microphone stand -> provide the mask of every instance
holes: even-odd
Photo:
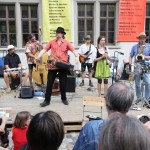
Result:
[[[116,58],[116,53],[118,53],[118,51],[115,51],[114,53],[114,57],[113,70],[112,83],[113,85],[114,79],[114,78],[117,74],[117,70],[118,66],[117,62],[118,58],[118,54]],[[114,76],[114,71],[116,68],[116,72]]]

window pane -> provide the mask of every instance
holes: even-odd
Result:
[[[148,17],[146,20],[146,27],[145,25],[146,30],[149,30],[150,28],[150,19]]]
[[[6,18],[6,10],[4,9],[6,9],[5,5],[0,5],[0,18]]]
[[[107,15],[106,10],[106,5],[102,5],[101,3],[100,8],[100,16],[102,17],[106,17],[106,13]]]
[[[9,32],[12,33],[16,33],[16,30],[15,21],[9,21]]]
[[[87,11],[86,17],[87,16],[88,16],[92,17],[93,15],[93,4],[88,5],[86,6],[87,8],[86,12]]]
[[[78,30],[80,31],[84,31],[84,20],[79,20],[78,25]]]
[[[83,44],[84,42],[84,32],[79,32],[78,41],[79,44]]]
[[[146,9],[146,16],[150,16],[150,4],[147,4]]]
[[[31,6],[31,18],[37,18],[37,6]]]
[[[28,38],[29,34],[23,34],[23,46],[25,46],[28,41]]]
[[[15,18],[15,6],[10,5],[9,7],[8,5],[8,17],[11,18]]]
[[[110,17],[114,17],[115,15],[115,5],[108,5],[108,16]]]
[[[16,34],[10,34],[9,39],[10,37],[10,44],[14,45],[15,47],[16,45]]]
[[[7,32],[6,21],[0,21],[0,33],[6,33]]]
[[[28,10],[28,6],[22,6],[22,18],[28,18],[29,17]]]
[[[109,20],[108,23],[108,31],[114,31],[114,20]]]
[[[6,34],[2,34],[0,39],[1,39],[0,43],[1,41],[1,46],[8,46],[7,39],[7,35]]]
[[[29,22],[27,21],[22,21],[22,25],[23,33],[29,33]]]
[[[87,31],[92,31],[93,27],[93,21],[91,20],[87,20]]]
[[[108,32],[108,43],[114,43],[114,32]]]
[[[106,20],[101,19],[100,26],[100,31],[106,31]]]
[[[106,38],[106,32],[100,32],[101,37],[102,36],[105,36]]]
[[[85,16],[85,5],[83,5],[79,4],[78,7],[78,16]]]
[[[31,32],[33,33],[37,33],[38,31],[38,22],[36,21],[32,21],[31,24]]]

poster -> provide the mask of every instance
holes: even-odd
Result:
[[[119,12],[118,29],[118,37],[117,41],[137,41],[137,39],[136,37],[140,34],[138,33],[144,32],[144,27],[146,11],[146,0],[120,0],[119,5]]]
[[[57,28],[58,27],[62,27],[64,28],[66,33],[65,38],[70,41],[71,39],[71,0],[42,0],[42,15],[43,29],[42,27],[43,32],[41,33],[43,33],[42,38],[43,36],[43,42],[47,42],[55,38],[55,32]]]

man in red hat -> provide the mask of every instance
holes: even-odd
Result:
[[[131,50],[129,60],[129,64],[131,65],[134,57],[134,63],[139,63],[141,62],[138,62],[142,60],[138,60],[138,55],[140,55],[143,62],[144,61],[149,61],[150,59],[150,44],[146,43],[145,43],[147,38],[146,34],[143,32],[141,32],[137,37],[138,41],[139,39],[138,44],[134,45]],[[150,108],[150,73],[144,73],[143,76],[143,78],[145,86],[145,96],[144,100],[146,104],[147,107]],[[137,97],[136,104],[140,102],[143,99],[141,91],[141,82],[140,84],[141,76],[142,76],[141,72],[135,74],[135,79],[136,95]]]
[[[78,55],[76,51],[74,49],[70,42],[66,41],[64,36],[66,33],[62,27],[58,27],[56,31],[56,38],[47,43],[47,44],[42,51],[41,49],[41,51],[36,59],[37,60],[46,52],[50,50],[51,50],[51,56],[58,58],[60,62],[61,61],[67,63],[68,63],[68,53],[69,49],[75,56],[76,58],[76,62],[78,59]],[[49,70],[48,72],[47,87],[45,95],[45,99],[44,102],[39,105],[42,107],[44,107],[50,104],[51,97],[52,91],[52,87],[57,73],[59,73],[60,90],[61,94],[61,98],[62,102],[64,105],[68,105],[69,104],[66,97],[67,74],[67,70],[63,69],[56,69],[54,70]]]

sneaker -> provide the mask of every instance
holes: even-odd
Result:
[[[84,86],[84,83],[82,82],[78,85],[80,86]]]
[[[91,82],[90,81],[89,86],[93,87],[93,83]]]
[[[145,104],[143,105],[146,106],[148,108],[150,108],[150,104],[148,100],[144,100]]]
[[[10,93],[11,92],[11,88],[10,87],[6,89],[6,93]]]

